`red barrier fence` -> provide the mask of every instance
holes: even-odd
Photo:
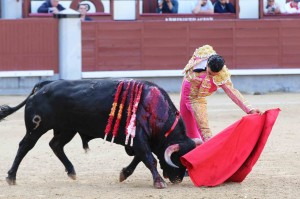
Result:
[[[182,69],[196,48],[201,45],[208,44],[213,45],[217,52],[225,57],[227,66],[234,69],[253,69],[257,68],[261,69],[280,68],[299,68],[300,36],[300,20],[290,19],[280,19],[276,20],[228,20],[189,22],[144,21],[124,22],[95,22],[83,24],[83,71],[120,70],[146,70],[169,69]]]
[[[57,74],[58,70],[58,21],[54,19],[50,18],[51,19],[37,19],[15,20],[0,20],[0,70],[3,71],[28,70],[54,70]]]
[[[233,69],[244,69],[299,68],[300,36],[300,19],[282,19],[262,20],[227,20],[183,22],[151,21],[100,21],[86,22],[82,24],[83,59],[83,71],[124,70],[182,69],[196,48],[205,44],[213,45],[217,52],[225,57],[227,66]],[[58,20],[49,18],[39,19],[0,20],[0,71],[25,70],[53,70],[58,73]]]

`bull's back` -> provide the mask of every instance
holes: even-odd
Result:
[[[115,91],[115,87],[117,86],[117,82],[109,80],[100,80],[96,81],[63,81],[54,83],[49,85],[49,89],[47,97],[52,105],[60,107],[63,109],[68,110],[88,112],[101,111],[105,111],[110,108],[112,103]],[[47,87],[44,88],[47,89]]]
[[[49,128],[82,131],[87,131],[93,134],[93,131],[102,131],[105,127],[113,101],[115,89],[118,83],[117,81],[108,80],[88,81],[66,81],[62,80],[47,84],[38,91],[28,102],[25,109],[30,118],[35,117],[31,114],[37,114],[42,117],[43,121],[48,122]]]

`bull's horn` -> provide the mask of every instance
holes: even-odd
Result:
[[[198,138],[193,138],[192,140],[195,142],[196,146],[202,145],[203,143],[202,139]]]
[[[171,145],[166,149],[164,154],[164,158],[167,164],[175,168],[180,168],[174,164],[171,159],[171,157],[172,153],[180,150],[179,144],[174,144],[172,145]]]

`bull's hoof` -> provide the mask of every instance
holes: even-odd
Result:
[[[16,178],[14,177],[8,177],[10,176],[6,177],[6,182],[10,185],[16,185]]]
[[[68,177],[72,179],[72,180],[76,180],[76,174],[72,173],[69,174],[68,172]]]
[[[154,186],[155,188],[160,189],[167,188],[167,185],[165,181],[161,178],[157,178],[154,182]]]
[[[67,173],[68,177],[72,179],[72,180],[76,180],[76,173],[74,169],[72,168],[70,172],[67,171],[67,169],[65,170],[69,173]]]
[[[124,170],[125,169],[122,169],[119,176],[119,182],[122,182],[127,179],[128,176],[125,175]]]

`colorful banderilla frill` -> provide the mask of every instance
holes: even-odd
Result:
[[[124,108],[130,87],[131,87],[131,92],[130,90],[127,112],[126,125],[125,130],[126,138],[125,143],[127,146],[130,136],[131,138],[131,142],[130,146],[133,146],[133,138],[135,137],[136,125],[136,113],[139,103],[141,96],[143,85],[142,83],[138,83],[134,81],[129,81],[127,82],[121,81],[118,86],[117,89],[109,116],[106,128],[105,127],[105,132],[104,141],[106,141],[107,137],[111,130],[114,119],[115,119],[115,122],[112,133],[113,136],[111,142],[113,143],[115,138],[117,135],[120,125]],[[123,88],[126,84],[127,83],[126,90],[122,93]],[[120,104],[118,105],[119,98],[121,97],[122,94],[122,98]],[[115,118],[115,114],[117,111],[118,107],[118,111],[116,119]]]
[[[132,91],[130,93],[129,103],[127,111],[126,127],[126,131],[125,133],[127,136],[128,132],[128,128],[127,128],[130,122],[131,117],[132,113],[132,109],[134,104],[134,100],[136,97],[136,96],[138,85],[136,82],[133,82],[132,87]]]
[[[114,128],[112,133],[113,135],[111,142],[112,144],[114,140],[114,139],[117,135],[117,131],[118,131],[120,125],[120,121],[122,117],[122,114],[124,106],[128,92],[128,91],[130,87],[130,82],[128,82],[125,92],[123,94],[121,104],[119,105],[119,109],[116,122],[115,123]]]
[[[106,140],[107,139],[107,135],[108,135],[112,127],[112,123],[114,118],[117,106],[118,101],[123,85],[124,82],[120,82],[117,89],[114,99],[114,101],[112,105],[111,112],[110,112],[107,125],[105,129],[104,144]]]
[[[141,96],[143,85],[144,84],[138,84],[137,88],[138,92],[137,93],[137,97],[135,98],[133,107],[132,112],[131,118],[129,124],[126,128],[127,129],[127,133],[125,143],[125,145],[127,145],[130,137],[131,137],[131,142],[130,146],[133,146],[133,138],[135,137],[136,127],[136,113],[139,103]]]

